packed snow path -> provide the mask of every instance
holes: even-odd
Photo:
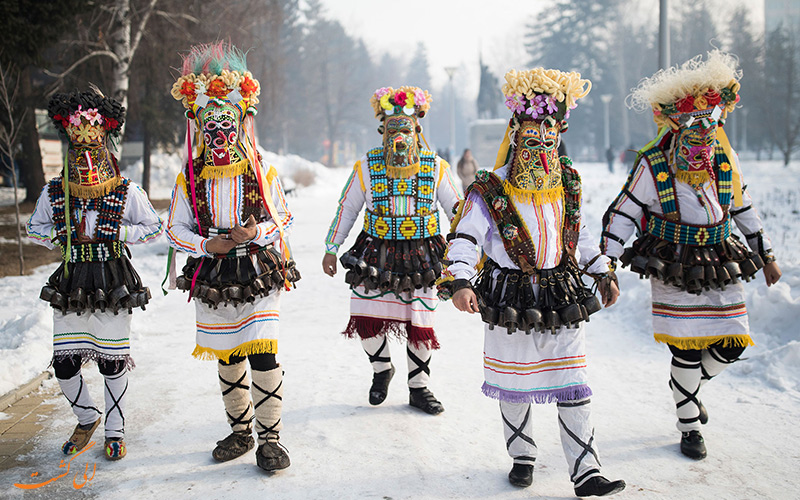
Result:
[[[60,447],[75,425],[66,401],[56,397],[57,410],[31,455],[20,457],[20,466],[0,474],[2,498],[166,498],[307,499],[569,498],[574,496],[559,441],[555,405],[534,406],[534,437],[540,449],[532,486],[523,490],[510,485],[506,477],[512,462],[506,453],[497,402],[481,395],[483,323],[445,303],[440,304],[436,327],[443,347],[432,359],[431,388],[447,409],[435,418],[407,406],[405,347],[395,341],[391,346],[397,373],[386,401],[376,408],[366,403],[372,370],[358,342],[338,335],[347,322],[349,294],[341,272],[333,279],[321,273],[322,244],[347,170],[330,172],[289,200],[296,222],[290,241],[303,278],[283,299],[278,359],[286,372],[282,440],[291,453],[292,466],[270,476],[256,467],[253,452],[222,465],[210,458],[215,442],[229,434],[214,363],[191,358],[194,342],[194,308],[178,290],[165,297],[160,292],[167,246],[165,240],[134,250],[134,263],[154,296],[146,311],[134,313],[132,346],[137,368],[131,373],[126,423],[127,458],[111,464],[102,457],[102,428],[93,436],[98,445],[74,460],[72,472],[97,465],[94,479],[79,491],[73,484],[72,475],[35,490],[23,491],[12,484],[40,482],[62,473]],[[800,450],[796,423],[800,408],[800,349],[796,327],[800,278],[796,258],[780,244],[798,237],[789,231],[774,238],[785,279],[768,290],[761,277],[747,286],[751,325],[757,346],[746,351],[747,358],[704,387],[701,397],[711,416],[703,431],[710,457],[697,463],[679,454],[673,400],[667,387],[670,352],[651,338],[649,284],[621,270],[622,298],[617,305],[594,316],[587,329],[594,425],[605,476],[625,479],[629,487],[614,498],[647,499],[775,499],[795,496]],[[46,366],[50,353],[51,314],[37,296],[53,265],[31,276],[0,280],[4,303],[0,324],[3,338],[0,381],[29,377]],[[602,212],[624,182],[623,174],[608,175],[600,164],[578,165],[584,176],[585,217],[597,237]],[[780,188],[780,178],[767,185],[750,175],[757,207],[777,207],[783,202],[764,198]],[[83,369],[95,400],[102,403],[102,379],[93,364]],[[785,176],[796,190],[794,174]]]

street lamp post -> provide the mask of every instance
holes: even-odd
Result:
[[[604,110],[604,151],[608,161],[609,171],[613,171],[613,157],[609,157],[609,153],[611,145],[610,142],[610,123],[609,102],[613,99],[613,95],[609,94],[604,94],[600,96]]]
[[[453,77],[458,68],[453,66],[444,68],[449,78],[450,96],[450,135],[449,154],[450,156],[449,160],[451,163],[455,162],[455,156],[456,152],[455,143],[455,105],[454,90]]]
[[[659,65],[660,69],[666,69],[670,64],[670,39],[669,10],[669,0],[660,0],[659,5],[660,6],[659,13]]]

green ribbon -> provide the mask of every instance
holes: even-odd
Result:
[[[161,284],[161,288],[163,295],[167,296],[168,292],[164,287],[165,282],[166,283],[168,279],[171,266],[174,252],[174,247],[169,247],[167,259],[166,273],[164,279]]]
[[[64,269],[64,277],[66,280],[69,276],[69,272],[68,265],[71,254],[71,221],[69,209],[70,207],[70,200],[68,174],[68,168],[67,164],[68,158],[68,153],[65,153],[64,160],[64,166],[62,176],[62,180],[65,197],[64,201],[65,207],[66,239],[66,249],[63,258],[65,262]]]

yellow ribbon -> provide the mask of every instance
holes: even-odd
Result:
[[[510,147],[510,142],[509,135],[511,129],[509,124],[506,129],[497,156],[493,170],[497,170],[506,164],[506,161]]]
[[[741,175],[738,164],[738,159],[731,146],[728,138],[723,128],[718,126],[717,133],[717,139],[722,147],[725,154],[728,158],[732,166],[732,183],[734,207],[739,207],[743,205],[742,194],[742,186]]]

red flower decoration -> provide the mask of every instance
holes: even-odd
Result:
[[[245,75],[244,79],[240,85],[241,92],[243,97],[248,97],[257,90],[257,86],[255,82],[251,79]]]
[[[211,81],[206,92],[206,94],[213,97],[222,98],[228,95],[228,90],[224,82],[220,79],[216,79]]]
[[[406,92],[402,91],[395,93],[394,100],[396,105],[402,106],[404,107],[406,103],[407,97]]]
[[[184,95],[189,96],[195,95],[196,91],[196,88],[194,83],[189,81],[184,81],[182,84],[180,91],[180,94]]]
[[[708,89],[708,90],[705,94],[706,102],[711,106],[715,106],[721,102],[721,98],[720,94],[712,89]]]
[[[107,117],[104,117],[103,128],[108,131],[118,128],[119,123],[116,119]]]
[[[687,95],[676,103],[676,107],[679,111],[684,113],[694,111],[694,97],[690,95]]]

